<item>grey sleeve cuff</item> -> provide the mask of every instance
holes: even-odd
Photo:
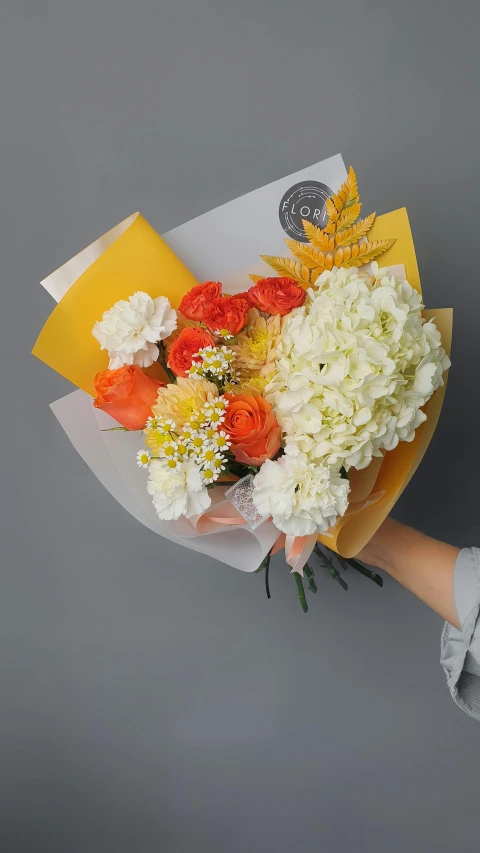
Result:
[[[441,642],[441,664],[445,672],[452,697],[459,707],[472,717],[480,719],[480,550],[476,548],[462,550],[458,556],[454,574],[454,598],[461,627],[460,631],[448,623],[444,625]]]

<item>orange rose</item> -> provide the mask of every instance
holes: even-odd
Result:
[[[247,314],[250,307],[246,299],[233,296],[223,296],[213,300],[204,312],[203,321],[213,333],[226,329],[233,335],[237,335],[244,327],[247,321]]]
[[[95,377],[94,384],[98,395],[93,404],[96,408],[103,410],[123,426],[130,430],[140,430],[144,428],[148,417],[152,415],[152,407],[156,401],[159,387],[164,387],[162,383],[152,377],[147,375],[136,365],[129,366],[125,365],[115,370],[105,370],[98,373]]]
[[[281,429],[275,417],[271,411],[271,405],[259,395],[225,394],[229,404],[226,409],[226,418],[221,427],[229,434],[231,443],[231,450],[237,461],[251,465],[260,466],[267,459],[273,458],[281,447]]]
[[[187,377],[191,366],[194,361],[200,361],[200,358],[193,358],[199,350],[207,346],[215,346],[214,341],[211,335],[203,329],[195,327],[192,327],[183,329],[172,345],[169,355],[168,364],[177,376]]]
[[[240,301],[246,305],[248,310],[253,307],[253,304],[250,295],[248,291],[243,291],[245,292],[240,292],[232,295],[232,298]]]
[[[285,316],[294,308],[302,306],[305,302],[306,294],[303,288],[298,285],[294,280],[286,277],[272,277],[259,280],[248,292],[254,306],[258,309],[268,314]]]
[[[191,320],[203,321],[204,309],[215,299],[221,296],[222,286],[220,282],[215,282],[207,281],[207,282],[194,286],[181,300],[178,310],[183,316]]]

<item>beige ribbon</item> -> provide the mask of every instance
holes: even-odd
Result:
[[[199,534],[210,533],[227,526],[247,526],[247,521],[227,499],[217,503],[214,507],[210,507],[201,514],[190,518],[190,523]],[[298,572],[302,577],[304,567],[313,551],[317,540],[317,533],[303,536],[295,536],[279,532],[279,535],[271,551],[272,556],[284,547],[286,561],[292,572]],[[350,504],[346,514],[352,515],[380,500],[384,494],[383,490],[368,496],[364,501]]]

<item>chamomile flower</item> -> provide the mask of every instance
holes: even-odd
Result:
[[[218,424],[216,425],[222,424],[225,419],[225,414],[222,412],[215,410],[209,415],[209,419],[212,424]]]
[[[187,442],[193,437],[196,431],[191,425],[190,423],[186,423],[183,428],[182,431],[181,435],[181,439]]]
[[[221,453],[217,453],[214,458],[212,463],[214,468],[218,474],[225,469],[225,465],[226,459]]]
[[[151,456],[149,450],[139,450],[136,455],[137,465],[142,468],[147,469]]]
[[[203,367],[201,363],[193,362],[189,369],[188,374],[189,378],[194,380],[203,378]]]
[[[215,448],[208,445],[204,447],[202,454],[202,460],[206,463],[213,463],[217,455]]]
[[[209,377],[216,379],[230,378],[233,371],[234,352],[225,346],[216,347],[208,346],[199,350],[195,357],[200,360],[193,363],[189,373],[190,378]]]
[[[224,397],[220,397],[214,402],[205,404],[204,409],[207,418],[212,425],[219,425],[225,420],[225,410],[228,403]]]
[[[226,340],[232,339],[234,337],[231,332],[227,329],[222,328],[224,329],[219,329],[215,330],[214,334],[219,337],[221,337]]]
[[[213,439],[213,445],[220,451],[224,452],[231,446],[231,442],[229,440],[229,434],[223,430],[219,430],[215,435]]]
[[[199,457],[202,455],[206,441],[206,437],[200,433],[193,436],[193,437],[189,443],[189,447],[194,455]]]
[[[159,449],[158,456],[161,458],[177,458],[178,454],[177,445],[176,441],[170,440],[164,442]]]
[[[202,474],[203,482],[206,485],[212,484],[217,478],[216,472],[213,467],[207,467],[202,469],[201,474]]]
[[[223,355],[224,360],[228,362],[232,362],[234,360],[235,356],[234,351],[229,348],[225,346],[223,346],[220,348]]]
[[[175,470],[181,467],[181,462],[182,461],[177,458],[171,457],[167,459],[166,463],[166,467],[171,470]]]

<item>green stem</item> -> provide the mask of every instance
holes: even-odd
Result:
[[[254,572],[255,573],[259,573],[264,569],[265,569],[269,562],[270,558],[270,551],[264,558],[258,567]]]
[[[297,588],[298,597],[303,611],[305,614],[308,610],[308,604],[306,600],[304,587],[303,584],[302,579],[299,573],[295,571],[293,573]]]
[[[271,549],[264,558],[259,566],[254,573],[260,573],[265,568],[265,587],[267,598],[270,599],[271,597],[269,583],[269,573],[271,557]]]
[[[314,579],[314,571],[307,562],[304,567],[304,573],[307,579],[309,588],[311,592],[316,593],[318,589]]]
[[[158,343],[159,356],[157,360],[160,364],[165,372],[171,383],[176,383],[176,376],[173,372],[168,366],[166,356],[165,345],[163,341]]]
[[[372,570],[367,568],[355,559],[353,558],[351,559],[345,560],[346,563],[355,569],[361,574],[375,582],[378,586],[383,587],[383,578]]]
[[[316,554],[319,559],[322,566],[329,572],[330,576],[340,584],[342,588],[346,591],[348,590],[348,585],[341,576],[337,569],[334,566],[332,562],[324,553],[317,544],[314,549]]]

